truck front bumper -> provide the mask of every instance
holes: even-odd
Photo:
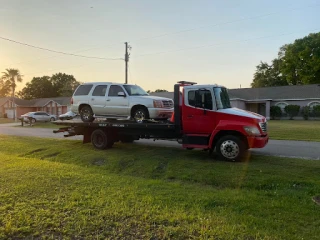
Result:
[[[266,136],[252,137],[247,137],[248,141],[249,148],[262,148],[267,145],[269,138],[267,134]]]

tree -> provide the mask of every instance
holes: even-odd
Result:
[[[262,87],[279,86],[288,85],[311,84],[315,84],[320,83],[320,32],[311,34],[303,38],[295,40],[294,43],[284,45],[279,49],[278,58],[272,61],[271,65],[265,62],[261,62],[256,68],[256,73],[255,71],[253,81],[251,84],[252,87]]]
[[[163,89],[159,89],[155,90],[155,92],[169,92],[167,90]]]
[[[11,94],[13,98],[15,96],[16,82],[22,82],[23,80],[19,70],[10,68],[11,69],[6,69],[6,71],[4,72],[2,72],[1,83],[2,87],[1,90],[3,91],[4,95],[7,95],[10,91],[11,89]]]
[[[0,97],[2,97],[9,96],[10,92],[10,86],[5,84],[5,81],[2,79],[0,79]]]
[[[260,63],[256,68],[256,73],[255,71],[253,82],[251,83],[251,87],[256,88],[261,87],[282,86],[288,85],[288,84],[285,78],[281,73],[280,71],[281,65],[281,60],[279,59],[274,59],[271,65],[265,62],[260,62]]]
[[[50,97],[54,97],[58,96],[56,92],[54,90],[49,76],[45,76],[41,77],[34,77],[31,81],[31,82],[26,83],[26,87],[25,87],[18,93],[19,97],[23,98],[24,99],[45,98]]]
[[[284,53],[282,59],[283,63],[282,66],[281,71],[287,78],[288,83],[293,85],[302,84],[313,84],[320,83],[320,32],[310,34],[304,38],[295,40],[294,43],[283,46]]]
[[[50,78],[49,76],[35,77],[28,83],[26,85],[19,93],[19,97],[26,99],[45,98],[65,96],[72,96],[75,89],[80,83],[71,75],[63,73],[53,74]]]
[[[74,91],[80,83],[77,81],[76,80],[73,75],[69,75],[64,73],[59,73],[52,75],[51,80],[51,82],[54,90],[57,94],[59,96],[72,96],[72,95]]]

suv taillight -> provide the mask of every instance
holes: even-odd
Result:
[[[70,100],[71,106],[73,103],[73,98],[71,98],[71,102]]]

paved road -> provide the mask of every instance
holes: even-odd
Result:
[[[261,149],[254,149],[250,151],[255,154],[290,157],[308,159],[313,159],[320,160],[320,142],[293,141],[275,140],[270,140],[268,144],[265,148]],[[19,125],[17,124],[0,124],[0,134],[22,136],[30,136],[37,137],[52,138],[65,139],[62,133],[54,134],[53,129],[22,127],[13,127],[13,125]],[[143,139],[135,142],[138,144],[143,144],[160,146],[171,147],[181,147],[178,143],[174,141],[161,141],[163,140],[156,141]],[[77,136],[66,138],[69,139],[82,140],[82,136]]]

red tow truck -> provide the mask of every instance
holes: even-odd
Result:
[[[79,120],[56,121],[55,124],[68,126],[54,131],[54,133],[63,132],[67,132],[66,137],[78,135],[83,135],[83,143],[91,142],[96,149],[104,149],[112,147],[114,143],[118,141],[127,142],[132,142],[143,138],[159,140],[176,140],[181,144],[183,148],[190,149],[197,148],[207,150],[211,152],[215,150],[222,159],[229,161],[239,161],[245,156],[248,149],[253,148],[262,148],[268,143],[267,122],[265,117],[258,114],[231,107],[227,90],[225,87],[217,85],[201,85],[191,82],[181,81],[174,85],[174,112],[170,120],[165,121],[145,120],[141,123],[138,123],[133,120],[125,120],[105,119],[101,121],[97,120],[93,122],[83,122]]]

